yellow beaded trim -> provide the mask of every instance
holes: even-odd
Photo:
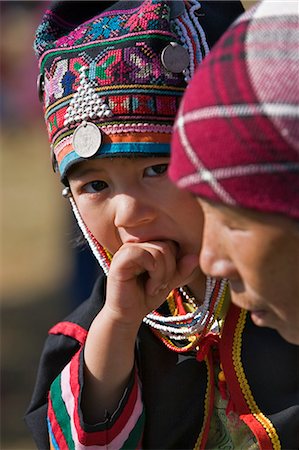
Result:
[[[108,259],[111,263],[112,260],[112,255],[108,250],[104,248],[105,251]]]
[[[224,304],[226,299],[226,295],[228,291],[228,284],[226,283],[221,297],[218,304],[214,314],[214,318],[218,321],[218,325],[220,330],[220,335],[222,330],[224,322],[223,318]]]
[[[195,344],[197,343],[198,337],[196,336],[190,336],[186,339],[190,342],[189,343],[182,347],[179,347],[180,351],[181,352],[185,352],[194,348]],[[174,346],[173,342],[166,336],[165,336],[160,332],[158,332],[158,333],[163,340],[167,342],[170,346]]]
[[[236,374],[245,399],[253,415],[256,419],[263,426],[267,433],[272,443],[274,450],[281,450],[281,446],[279,438],[275,429],[272,423],[259,409],[254,399],[243,368],[241,359],[242,335],[245,326],[247,311],[245,310],[241,310],[234,336],[233,349],[233,362]]]
[[[228,308],[230,304],[230,292],[228,287],[228,283],[226,283],[224,287],[222,295],[214,314],[216,316],[214,317],[219,317],[221,321],[221,319],[225,318]]]
[[[195,445],[194,450],[199,450],[202,442],[203,433],[206,427],[206,425],[208,418],[209,412],[210,398],[210,394],[211,374],[211,368],[207,357],[206,356],[205,361],[207,368],[207,387],[205,395],[204,406],[204,419],[202,429],[198,437]]]
[[[178,313],[175,300],[174,299],[173,291],[171,291],[167,298],[168,307],[172,316],[174,316],[178,315]]]

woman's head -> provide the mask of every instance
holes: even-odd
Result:
[[[257,325],[275,328],[290,342],[299,342],[299,129],[298,48],[298,5],[294,2],[273,2],[263,1],[240,18],[224,35],[197,71],[186,92],[175,127],[170,175],[173,180],[196,195],[204,211],[205,225],[200,262],[202,269],[210,276],[228,278],[231,283],[232,301],[241,307],[248,309]]]
[[[274,2],[262,1],[251,10],[242,15],[221,38],[197,70],[186,91],[174,128],[170,176],[181,187],[186,188],[198,196],[234,207],[242,207],[266,213],[281,214],[299,222],[299,133],[298,120],[299,116],[298,51],[298,5],[294,1]]]

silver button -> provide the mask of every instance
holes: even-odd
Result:
[[[175,73],[181,73],[189,66],[190,60],[188,51],[182,46],[174,42],[169,43],[163,50],[161,55],[161,59],[162,63],[166,70]]]
[[[43,101],[44,85],[44,76],[43,74],[39,74],[37,78],[37,92],[40,103],[41,102]]]
[[[101,132],[97,126],[91,122],[87,122],[83,121],[74,132],[72,141],[75,152],[80,156],[84,158],[88,158],[94,156],[100,148],[102,141],[102,137]]]
[[[55,173],[58,171],[58,163],[54,152],[54,148],[53,144],[51,144],[50,149],[50,156],[51,160],[52,168]]]

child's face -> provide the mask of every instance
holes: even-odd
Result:
[[[107,250],[113,254],[126,242],[142,242],[171,240],[175,243],[178,253],[178,257],[199,252],[201,240],[203,221],[201,208],[196,200],[188,192],[180,191],[167,177],[168,157],[138,157],[136,158],[108,158],[88,160],[78,164],[70,172],[68,177],[72,193],[78,208],[85,223],[94,236]]]
[[[230,282],[232,299],[235,304],[250,311],[252,319],[257,326],[265,326],[277,329],[284,338],[290,342],[299,344],[299,226],[288,219],[271,214],[261,213],[226,206],[198,199],[204,211],[205,223],[200,260],[201,266],[206,274],[216,277],[228,278]]]

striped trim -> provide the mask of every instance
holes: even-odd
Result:
[[[67,443],[60,425],[58,421],[54,410],[51,396],[49,394],[48,403],[48,424],[49,436],[51,440],[51,442],[54,448],[57,448],[61,450],[67,449]]]
[[[240,418],[251,430],[254,434],[258,442],[261,449],[274,450],[280,450],[281,448],[278,435],[272,423],[259,409],[252,394],[251,389],[247,380],[242,362],[242,338],[244,331],[246,319],[248,312],[239,308],[231,303],[225,322],[220,343],[220,356],[228,388],[232,401],[235,406]]]
[[[51,392],[52,408],[55,413],[56,419],[59,424],[65,440],[67,444],[67,448],[71,450],[75,449],[74,441],[72,435],[71,423],[65,403],[63,398],[62,391],[62,386],[61,381],[62,373],[53,381],[51,388]]]
[[[73,94],[68,95],[70,96],[64,97],[59,101],[58,101],[51,105],[46,109],[45,118],[47,120],[49,120],[49,117],[54,113],[57,111],[61,110],[63,107],[67,107],[69,105],[70,101],[73,97]]]
[[[273,450],[281,450],[281,446],[279,437],[271,421],[261,412],[254,399],[242,364],[241,354],[242,346],[242,334],[245,327],[246,317],[248,313],[246,310],[241,310],[235,331],[233,346],[233,362],[237,377],[244,397],[252,415],[251,417],[246,414],[239,416],[252,430],[255,434],[262,448],[269,448],[269,444],[265,447],[265,439],[261,435],[262,430],[267,433],[272,445]],[[253,416],[256,420],[256,422],[252,421]]]
[[[64,47],[60,47],[57,49],[50,49],[44,53],[39,62],[41,73],[44,69],[44,65],[49,57],[53,57],[54,58],[56,54],[61,55],[63,54],[77,52],[77,50],[82,48],[87,49],[95,47],[105,46],[106,47],[108,43],[115,42],[119,41],[119,43],[131,41],[140,41],[141,38],[148,39],[148,35],[153,35],[150,37],[168,41],[174,37],[173,33],[166,31],[162,31],[158,32],[158,34],[156,30],[147,30],[146,33],[144,31],[140,32],[135,32],[132,34],[127,34],[113,38],[103,40],[93,41],[92,45],[91,43],[86,43],[75,46],[71,46],[70,48]]]
[[[134,449],[139,450],[137,449],[142,449],[142,443],[143,433],[145,421],[145,414],[143,410],[142,413],[128,437],[128,438],[124,443],[121,448],[121,450],[127,450]],[[114,450],[119,447],[117,447],[109,446],[109,449]]]
[[[100,146],[99,153],[105,145],[117,144],[115,143],[124,144],[122,143],[131,144],[153,143],[156,144],[170,144],[171,137],[170,133],[156,132],[143,132],[142,129],[138,132],[129,132],[125,128],[123,132],[119,133],[112,134],[108,136],[104,134],[101,148]],[[73,133],[69,136],[65,136],[55,147],[55,154],[59,164],[63,158],[69,153],[74,150],[73,145]]]
[[[124,94],[148,94],[161,95],[161,96],[165,95],[169,96],[170,92],[172,96],[182,96],[182,93],[185,91],[185,87],[173,86],[165,86],[141,84],[134,85],[119,85],[114,87],[112,86],[102,86],[94,88],[95,92],[100,94],[103,93],[107,96],[113,95]],[[45,116],[48,120],[49,115],[64,106],[68,105],[70,101],[73,97],[75,93],[73,93],[59,99],[46,108],[45,112]]]
[[[47,425],[49,434],[49,438],[50,450],[59,450],[59,448],[56,440],[52,431],[51,425],[48,417],[47,419]]]
[[[163,144],[169,147],[164,150],[159,149],[159,153],[161,152],[166,153],[170,153],[170,142],[171,136],[166,134],[154,133],[129,133],[127,134],[123,133],[104,137],[104,143],[98,151],[98,156],[101,156],[103,153],[102,149],[106,147],[107,151],[110,145],[112,151],[109,150],[109,153],[114,153],[113,149],[115,144],[121,145],[121,148],[125,148],[122,144],[130,145],[130,151],[131,153],[133,148],[136,149],[136,145],[140,145],[142,147],[140,151],[137,147],[137,152],[141,153],[148,152],[144,148],[142,144],[147,143],[157,144],[159,145]],[[55,153],[56,159],[59,165],[60,165],[64,158],[65,158],[72,153],[71,160],[80,158],[74,151],[72,140],[74,136],[68,136],[61,141],[55,148]],[[115,152],[119,152],[119,149]],[[120,151],[123,153],[123,150]]]
[[[170,144],[165,143],[141,142],[134,142],[130,143],[122,142],[117,142],[119,143],[105,144],[101,146],[97,154],[92,157],[94,158],[100,158],[104,155],[115,155],[120,154],[129,156],[133,154],[143,154],[147,156],[157,156],[157,154],[165,155],[170,156]],[[79,157],[74,151],[72,151],[64,157],[59,166],[59,170],[62,176],[63,176],[70,165],[75,161],[83,161],[84,159]]]
[[[136,372],[135,374],[134,385],[120,417],[116,420],[110,429],[108,420],[102,423],[103,431],[88,432],[83,429],[80,422],[80,418],[81,412],[79,406],[79,399],[81,395],[81,389],[79,377],[79,373],[81,369],[80,362],[83,350],[81,350],[63,370],[61,374],[56,378],[51,387],[49,402],[49,435],[53,448],[64,448],[80,450],[110,450],[128,448],[138,448],[142,436],[144,421],[143,406],[141,396],[141,390]]]
[[[207,369],[207,378],[206,391],[204,403],[204,414],[203,425],[194,448],[194,450],[200,450],[205,448],[208,437],[211,419],[212,414],[214,406],[214,373],[213,360],[211,352],[209,352],[204,361],[205,361]]]

